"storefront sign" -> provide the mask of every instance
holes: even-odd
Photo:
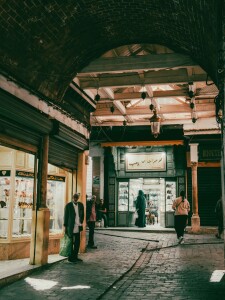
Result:
[[[20,171],[16,171],[16,175],[17,177],[21,177],[34,178],[34,173],[32,172]]]
[[[130,172],[133,171],[165,171],[166,169],[166,156],[165,152],[155,152],[151,153],[138,153],[126,154],[126,171]]]
[[[11,172],[10,170],[0,170],[0,176],[8,176],[6,177],[10,176]]]
[[[199,161],[220,161],[221,157],[221,149],[219,148],[205,147],[201,147],[200,145],[199,150]]]
[[[34,178],[34,173],[32,172],[20,171],[16,171],[16,175],[17,177],[21,177]],[[47,180],[59,181],[64,182],[65,182],[65,177],[61,176],[49,175],[47,176]]]
[[[65,177],[62,176],[48,175],[47,180],[59,181],[64,182],[65,182]]]

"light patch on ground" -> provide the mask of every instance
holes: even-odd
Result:
[[[80,285],[75,285],[77,286],[65,287],[60,288],[63,290],[78,289],[89,289],[92,287],[88,286]]]
[[[56,285],[58,284],[58,282],[47,280],[41,279],[37,279],[28,277],[24,280],[29,284],[36,290],[46,290],[50,289]]]
[[[210,282],[220,282],[222,278],[225,273],[225,270],[215,270],[212,274],[210,280]]]

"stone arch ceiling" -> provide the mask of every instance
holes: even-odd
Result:
[[[61,101],[70,83],[76,74],[92,61],[99,57],[108,50],[124,45],[139,43],[155,43],[167,46],[176,52],[187,54],[205,70],[217,85],[218,80],[217,76],[219,43],[221,39],[221,12],[224,1],[217,0],[150,0],[126,0],[120,1],[112,0],[102,1],[94,0],[72,1],[35,1],[1,0],[1,29],[0,64],[3,74],[10,76],[43,95],[56,101]]]

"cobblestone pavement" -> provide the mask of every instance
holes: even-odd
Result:
[[[202,299],[206,300],[225,299],[225,278],[223,271],[225,272],[224,263],[224,242],[216,239],[212,234],[197,235],[185,234],[185,245],[178,245],[174,233],[117,232],[108,230],[106,231],[96,231],[96,241],[98,245],[98,249],[89,250],[80,256],[84,261],[76,264],[69,263],[65,260],[44,269],[38,271],[29,276],[1,289],[0,294],[0,299],[58,299],[73,299],[77,300],[112,299],[137,299],[188,299],[195,300]]]

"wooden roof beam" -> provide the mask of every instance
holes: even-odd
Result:
[[[131,116],[140,115],[152,114],[148,106],[138,107],[140,108],[135,108],[131,107],[126,109],[120,105],[120,109],[116,108],[113,114],[114,116],[119,115],[127,115]],[[174,105],[164,105],[160,107],[160,114],[171,114],[184,113],[191,112],[191,108],[188,104],[180,105],[176,105],[172,104]],[[196,105],[196,113],[200,112],[215,111],[215,105],[214,103],[210,103],[204,104],[201,103]],[[93,115],[98,116],[106,116],[106,117],[111,115],[111,113],[108,108],[101,108],[99,107],[94,113],[93,111]]]
[[[182,125],[186,124],[193,125],[192,121],[191,116],[187,116],[187,117],[179,119],[167,120],[166,119],[161,121],[161,125]],[[93,119],[91,117],[91,126],[121,126],[122,121],[102,121],[102,123],[100,124]],[[144,126],[149,125],[150,127],[150,123],[149,119],[147,119],[140,121],[136,121],[132,123],[127,123],[127,126]],[[201,120],[206,120],[207,122],[210,120],[214,121],[216,123],[215,119],[215,115],[213,116],[214,115],[210,116],[201,117],[201,119],[197,120],[196,125]],[[200,129],[199,125],[198,127],[198,131]]]
[[[141,86],[149,84],[154,85],[184,83],[188,83],[189,81],[196,82],[206,82],[206,73],[205,72],[193,74],[190,76],[188,76],[186,69],[180,69],[178,70],[166,70],[146,72],[144,77],[144,81],[140,78],[139,74],[118,74],[107,76],[102,76],[98,78],[92,77],[94,78],[84,77],[79,77],[80,85],[81,89],[94,88],[92,89],[104,88],[108,87],[111,88],[135,86],[137,85]]]
[[[146,55],[128,56],[124,56],[101,58],[97,59],[92,62],[79,73],[78,72],[78,76],[81,74],[93,73],[97,74],[100,73],[124,72],[128,72],[148,70],[176,69],[187,67],[193,67],[197,65],[189,56],[177,53],[170,53],[168,54]]]

